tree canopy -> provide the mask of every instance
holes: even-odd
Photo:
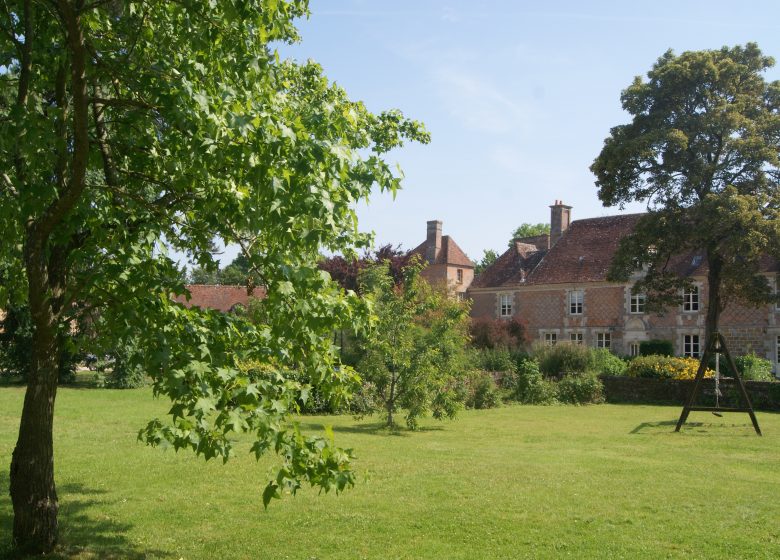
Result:
[[[476,263],[475,270],[475,276],[481,273],[490,266],[498,259],[498,255],[495,251],[491,249],[483,250],[483,256],[481,260]]]
[[[190,449],[206,457],[230,458],[233,432],[251,432],[256,456],[274,450],[285,462],[264,493],[265,503],[285,488],[295,491],[304,480],[322,488],[340,490],[352,482],[347,452],[335,448],[329,439],[305,436],[285,420],[308,389],[280,373],[285,369],[304,371],[318,387],[339,387],[343,380],[328,337],[343,324],[365,324],[364,304],[335,286],[316,266],[321,250],[348,253],[368,245],[371,237],[359,232],[354,207],[375,188],[396,191],[400,180],[381,155],[409,140],[428,141],[422,126],[393,110],[374,115],[325,78],[319,65],[281,59],[273,45],[298,40],[294,19],[308,14],[306,0],[266,0],[195,2],[106,2],[9,0],[0,21],[0,147],[0,258],[7,281],[0,285],[0,309],[10,302],[29,304],[33,329],[32,364],[9,481],[14,511],[14,540],[20,548],[46,552],[56,544],[58,504],[53,475],[52,421],[62,334],[80,312],[96,308],[117,337],[136,334],[155,393],[172,399],[171,418],[152,421],[140,436],[151,444]],[[185,289],[169,250],[177,250],[202,267],[211,265],[213,239],[240,246],[248,267],[267,289],[268,323],[259,325],[215,312],[187,310],[170,299]],[[258,378],[241,372],[241,360],[259,359],[277,372]]]
[[[775,64],[773,59],[763,55],[756,44],[677,54],[669,51],[659,58],[644,80],[639,76],[621,95],[623,108],[633,117],[630,123],[614,127],[591,168],[596,177],[599,197],[605,206],[622,206],[631,201],[646,201],[649,212],[641,217],[633,233],[622,240],[610,273],[612,279],[625,280],[635,275],[639,266],[644,265],[646,273],[637,281],[634,290],[648,292],[648,304],[656,308],[681,302],[680,289],[690,281],[680,266],[681,259],[698,256],[706,264],[708,277],[707,335],[717,328],[719,315],[732,298],[759,306],[775,299],[762,267],[762,259],[769,255],[778,256],[780,233],[780,192],[780,81],[767,82],[762,75]]]
[[[532,223],[523,223],[514,230],[508,242],[508,247],[512,247],[515,239],[542,235],[550,233],[550,224],[544,223],[530,224]]]

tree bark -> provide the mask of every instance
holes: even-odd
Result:
[[[722,267],[723,263],[720,257],[715,250],[707,250],[708,268],[708,289],[707,306],[705,324],[705,334],[704,345],[708,344],[714,332],[718,332],[720,315],[723,309],[723,302],[720,291]]]
[[[53,549],[57,541],[58,527],[57,522],[58,502],[54,480],[53,445],[53,417],[56,394],[60,351],[58,340],[55,315],[47,291],[47,270],[40,246],[28,250],[26,255],[29,286],[29,300],[33,326],[31,371],[28,380],[17,443],[13,453],[10,472],[10,492],[14,511],[13,540],[18,550],[29,553],[47,553]]]

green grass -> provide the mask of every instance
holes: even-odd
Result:
[[[339,444],[355,448],[359,458],[355,465],[361,479],[356,488],[338,497],[307,490],[262,509],[261,492],[274,460],[257,462],[243,453],[226,465],[150,448],[136,442],[136,432],[148,419],[165,413],[165,402],[152,400],[149,390],[126,391],[61,389],[58,395],[55,433],[56,475],[60,500],[61,558],[183,558],[356,559],[429,558],[444,559],[511,558],[780,558],[780,415],[758,414],[765,436],[755,437],[746,415],[727,415],[722,419],[703,413],[693,413],[683,433],[672,433],[678,408],[645,406],[519,407],[464,412],[455,422],[425,422],[421,432],[392,434],[377,428],[376,419],[356,421],[350,417],[304,417],[305,425],[333,424]],[[0,556],[7,552],[12,520],[7,471],[16,435],[23,394],[20,388],[0,387]]]

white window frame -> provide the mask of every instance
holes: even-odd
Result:
[[[631,293],[629,303],[629,310],[630,314],[645,314],[646,298],[646,294],[642,293],[635,294]]]
[[[640,355],[640,342],[638,341],[634,341],[629,343],[629,355],[632,357],[636,357]]]
[[[689,289],[683,289],[683,306],[682,308],[684,313],[698,313],[700,309],[700,290],[698,286],[694,285]]]
[[[697,334],[685,334],[683,337],[683,356],[693,358],[700,358],[701,354],[701,337]]]
[[[456,283],[459,284],[463,284],[463,269],[456,269]]]
[[[611,332],[600,332],[596,334],[596,348],[611,349]]]
[[[572,290],[568,292],[568,315],[582,315],[584,310],[584,290]]]
[[[549,346],[553,346],[557,344],[557,332],[542,332],[541,335],[541,339],[543,340],[544,344]]]
[[[578,345],[583,345],[584,341],[584,337],[582,332],[571,332],[569,337],[570,341],[570,343]]]
[[[500,293],[499,296],[499,317],[511,317],[513,312],[513,299],[511,293]]]

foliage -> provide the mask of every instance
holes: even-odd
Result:
[[[381,247],[372,253],[366,250],[361,258],[353,257],[348,258],[338,255],[322,259],[318,265],[321,270],[328,272],[333,280],[346,290],[359,291],[359,277],[366,269],[377,264],[387,262],[392,276],[396,284],[402,284],[404,277],[403,269],[410,264],[411,256],[409,252],[401,250],[400,246],[394,247],[388,244]]]
[[[751,353],[734,357],[734,361],[741,375],[744,380],[771,381],[775,379],[772,373],[772,362],[759,356],[753,352]],[[726,376],[733,377],[734,374],[725,356],[721,355],[719,367],[722,376]],[[708,367],[715,370],[715,356],[713,355],[709,362]]]
[[[517,369],[516,384],[513,395],[516,401],[526,404],[547,405],[556,404],[558,392],[556,383],[544,378],[540,370],[538,360],[530,358],[520,362]]]
[[[672,341],[659,339],[652,339],[654,340],[641,341],[639,344],[639,352],[640,356],[660,355],[665,356],[674,356],[674,345]]]
[[[481,260],[476,263],[474,272],[475,276],[480,274],[497,260],[498,254],[493,249],[483,250],[483,256]]]
[[[533,224],[527,223],[523,223],[517,228],[513,232],[508,243],[509,248],[513,247],[514,242],[516,239],[539,236],[550,233],[550,224],[542,223]]]
[[[625,373],[627,376],[659,379],[678,379],[682,380],[695,378],[697,372],[699,367],[699,361],[694,358],[686,358],[663,356],[658,355],[656,356],[640,356],[632,360],[629,364]],[[705,370],[705,377],[712,377],[715,373],[710,369]]]
[[[591,359],[591,368],[597,375],[603,375],[618,376],[624,374],[627,367],[626,361],[612,353],[610,350],[603,348],[590,349]]]
[[[330,439],[305,435],[287,419],[303,387],[282,371],[303,371],[328,394],[344,384],[349,376],[336,367],[330,336],[338,327],[366,325],[367,310],[358,299],[337,289],[316,267],[321,252],[347,252],[368,246],[371,236],[359,233],[355,206],[376,188],[396,192],[401,180],[382,157],[408,139],[427,142],[423,127],[394,110],[374,115],[324,76],[320,65],[281,59],[273,45],[299,39],[293,20],[309,13],[306,0],[250,0],[243,2],[57,2],[55,8],[28,1],[11,1],[0,18],[0,160],[0,262],[10,270],[0,288],[0,306],[28,302],[34,320],[32,390],[23,412],[10,487],[16,514],[14,539],[32,551],[49,552],[56,542],[57,499],[54,486],[51,432],[55,391],[56,359],[65,343],[54,336],[84,309],[100,309],[117,335],[137,335],[156,395],[172,399],[170,419],[153,421],[140,434],[146,443],[189,449],[206,458],[232,456],[234,433],[251,432],[255,457],[275,451],[285,462],[263,494],[264,503],[307,482],[325,490],[341,490],[352,483],[348,451],[338,450]],[[170,250],[179,251],[198,267],[213,268],[212,241],[239,245],[249,267],[267,289],[268,324],[256,326],[241,318],[182,308],[167,296],[185,291]],[[256,384],[237,367],[246,358],[281,364],[276,375]]]
[[[527,328],[524,322],[515,318],[508,320],[480,317],[472,319],[469,330],[473,347],[480,349],[516,349],[524,347],[527,343]]]
[[[599,404],[604,402],[604,388],[602,383],[598,376],[592,373],[570,373],[565,375],[557,384],[558,394],[558,400],[563,403],[572,404]]]
[[[468,304],[449,297],[446,291],[433,288],[420,277],[421,264],[415,263],[403,269],[404,279],[402,285],[396,284],[387,262],[370,267],[362,277],[362,290],[372,301],[377,320],[375,327],[362,342],[364,356],[358,364],[360,375],[375,386],[377,401],[381,404],[389,426],[393,426],[399,408],[406,409],[406,424],[412,429],[416,428],[419,418],[431,411],[436,418],[453,417],[462,403],[463,395],[456,390],[460,380],[468,371],[468,358],[465,348],[468,341]]]
[[[33,329],[29,306],[25,305],[9,306],[5,311],[5,316],[0,322],[0,376],[6,376],[12,378],[19,378],[25,382],[28,378],[31,368],[33,337]],[[58,383],[68,383],[75,380],[75,373],[79,357],[76,347],[77,342],[73,333],[69,329],[63,330],[57,334],[64,342],[58,360]]]
[[[466,379],[467,391],[465,402],[466,407],[476,409],[485,409],[494,408],[500,405],[501,401],[499,390],[491,373],[487,371],[477,370],[473,370]]]
[[[591,370],[591,357],[590,350],[587,346],[571,343],[563,342],[553,345],[537,344],[534,348],[534,355],[538,359],[541,372],[546,375],[551,376],[557,376],[561,374],[573,372],[583,372]]]
[[[504,348],[500,348],[490,349],[486,348],[482,349],[473,350],[471,354],[476,369],[493,372],[511,372],[515,370],[516,366],[516,362],[511,352]]]
[[[729,301],[735,299],[756,306],[777,300],[760,268],[762,256],[780,252],[780,225],[777,186],[780,176],[780,81],[767,83],[762,75],[775,64],[772,58],[764,56],[753,42],[743,46],[681,53],[666,52],[648,73],[646,82],[639,77],[621,94],[622,107],[633,117],[631,123],[614,127],[590,170],[596,175],[600,201],[609,207],[644,200],[650,211],[639,219],[633,232],[622,240],[607,278],[626,282],[636,273],[637,263],[647,271],[636,283],[634,290],[647,293],[648,310],[681,303],[681,289],[689,284],[687,273],[695,259],[706,259],[708,279],[706,341],[717,328],[719,316]]]
[[[239,254],[232,262],[221,270],[215,262],[213,268],[210,265],[193,267],[187,275],[187,282],[191,284],[226,285],[257,286],[260,282],[259,274],[252,270],[249,260],[245,255]]]

